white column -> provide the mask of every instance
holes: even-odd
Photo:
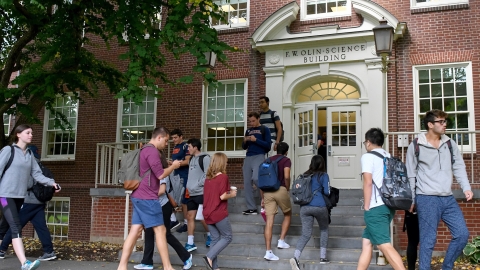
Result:
[[[367,66],[367,75],[366,86],[368,101],[369,102],[362,107],[362,122],[363,134],[369,129],[373,127],[379,127],[385,132],[387,128],[387,106],[386,99],[387,95],[386,82],[386,73],[381,73],[381,61],[380,58],[364,60]]]

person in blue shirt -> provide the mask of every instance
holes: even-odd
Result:
[[[260,115],[256,112],[252,112],[248,114],[248,123],[250,128],[246,130],[242,145],[243,149],[247,151],[243,166],[244,187],[245,198],[248,210],[242,211],[244,215],[257,215],[257,206],[254,199],[254,191],[251,183],[258,187],[258,172],[260,164],[265,160],[265,154],[269,152],[271,147],[271,136],[268,128],[260,124]]]
[[[305,174],[313,174],[311,184],[311,188],[312,192],[316,192],[311,202],[300,207],[300,215],[302,226],[302,234],[297,243],[294,254],[294,258],[290,259],[291,269],[300,270],[299,258],[304,248],[312,235],[313,225],[314,219],[316,219],[320,229],[320,264],[327,264],[330,262],[326,258],[326,252],[328,241],[329,214],[322,193],[328,196],[330,193],[330,183],[328,174],[326,172],[325,163],[323,157],[319,155],[314,155],[311,160],[311,164]]]
[[[179,129],[174,129],[171,133],[171,139],[173,140],[174,146],[171,156],[172,161],[177,160],[181,161],[180,168],[174,170],[174,174],[180,176],[183,180],[183,186],[186,191],[186,187],[188,179],[189,163],[191,157],[188,150],[188,145],[183,139],[183,132]],[[182,211],[184,214],[184,223],[181,225],[176,219],[171,221],[171,228],[172,230],[179,226],[180,226],[176,231],[180,233],[187,232],[187,221],[186,217],[187,209],[187,200],[184,193],[182,200]]]

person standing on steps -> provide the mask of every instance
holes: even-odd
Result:
[[[277,152],[277,147],[281,140],[283,134],[282,125],[279,115],[276,111],[272,111],[269,107],[269,98],[265,96],[259,97],[259,106],[261,110],[260,115],[260,124],[266,126],[269,130],[271,135],[271,139],[272,145],[270,150],[267,155],[272,157],[276,150]]]
[[[244,194],[248,210],[243,211],[243,215],[258,215],[257,206],[255,202],[253,185],[258,186],[258,173],[260,164],[262,164],[265,159],[265,154],[269,152],[271,148],[271,137],[269,129],[266,127],[261,125],[259,120],[260,116],[257,112],[252,112],[248,114],[248,121],[250,128],[246,130],[242,146],[243,150],[247,150],[243,165],[244,190]]]

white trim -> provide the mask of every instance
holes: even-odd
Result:
[[[303,21],[322,19],[329,18],[343,17],[347,16],[351,16],[352,6],[351,0],[344,0],[348,2],[347,3],[346,5],[347,9],[344,11],[328,13],[323,13],[308,15],[306,14],[307,10],[307,3],[305,3],[309,0],[301,0],[300,16],[300,20]]]
[[[245,23],[233,23],[218,25],[212,25],[212,27],[218,30],[232,29],[241,28],[248,28],[250,23],[250,0],[246,0],[247,4],[247,18]],[[212,2],[221,2],[221,0],[216,0]],[[212,21],[210,18],[210,22]]]
[[[466,62],[461,62],[447,63],[424,65],[420,65],[412,66],[412,83],[414,102],[414,130],[418,133],[422,132],[421,129],[421,124],[418,118],[419,113],[420,115],[419,104],[419,97],[418,70],[428,70],[438,68],[451,68],[464,67],[466,71],[467,75],[466,79],[466,83],[468,114],[468,131],[475,131],[475,115],[474,100],[473,81],[472,64],[471,60]],[[470,141],[470,146],[463,146],[464,151],[469,151],[476,152],[476,140],[474,139]],[[447,130],[447,134],[452,131]]]
[[[73,155],[69,154],[65,155],[60,154],[58,155],[48,155],[49,150],[48,149],[48,128],[50,112],[49,110],[45,108],[43,129],[42,138],[42,144],[41,161],[71,161],[75,160],[76,152],[76,147],[78,143],[77,141],[78,133],[78,119],[80,106],[80,100],[76,99],[77,105],[77,109],[75,125],[72,130],[75,132],[75,147]],[[67,95],[73,96],[73,92],[68,92]],[[65,98],[62,96],[57,94],[56,98],[60,97]]]
[[[410,0],[410,8],[413,9],[419,9],[432,7],[451,6],[449,5],[469,4],[469,0],[430,0],[427,2],[421,3],[417,3],[417,1],[415,0]]]
[[[65,227],[69,228],[70,223],[71,211],[71,201],[70,197],[54,197],[46,204],[45,209],[45,217],[47,226],[50,225],[56,227]],[[53,222],[53,223],[48,221],[48,214],[51,213],[55,216],[55,214],[62,214],[62,217],[64,213],[68,214],[68,219],[67,223],[61,223],[63,222],[57,223]],[[68,212],[63,212],[62,208],[61,211],[57,212],[55,208],[55,202],[58,202],[56,201],[68,202]],[[53,239],[63,239],[67,240],[68,238],[68,234],[69,230],[68,228],[66,236],[62,234],[58,235],[51,232],[52,238]],[[54,203],[54,208],[53,212],[48,211],[48,206],[50,203]]]
[[[207,151],[208,137],[207,135],[208,129],[206,128],[207,124],[207,116],[206,112],[208,107],[208,84],[204,83],[202,87],[202,123],[201,127],[202,141],[202,146],[203,152],[213,155],[216,151]],[[247,127],[248,103],[248,78],[235,78],[237,79],[225,80],[220,80],[217,82],[230,84],[237,83],[244,83],[244,117],[243,122],[245,131]],[[233,151],[221,151],[229,157],[232,158],[245,158],[246,150],[235,150]]]

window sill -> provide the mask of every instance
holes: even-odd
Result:
[[[344,21],[350,21],[352,17],[350,16],[352,15],[345,15],[343,16],[334,17],[330,17],[324,18],[326,17],[318,18],[305,18],[300,21],[300,25],[303,25],[321,23],[335,22]]]
[[[75,158],[43,158],[40,160],[43,164],[47,165],[48,164],[57,164],[66,165],[66,164],[70,165],[74,165],[75,163]]]
[[[249,32],[249,26],[241,26],[241,27],[223,28],[216,28],[217,32],[219,35],[235,33],[245,32]]]
[[[427,6],[415,7],[411,9],[411,14],[424,13],[441,11],[452,10],[469,9],[469,4],[467,3],[460,3],[458,4],[453,4],[437,6]]]

